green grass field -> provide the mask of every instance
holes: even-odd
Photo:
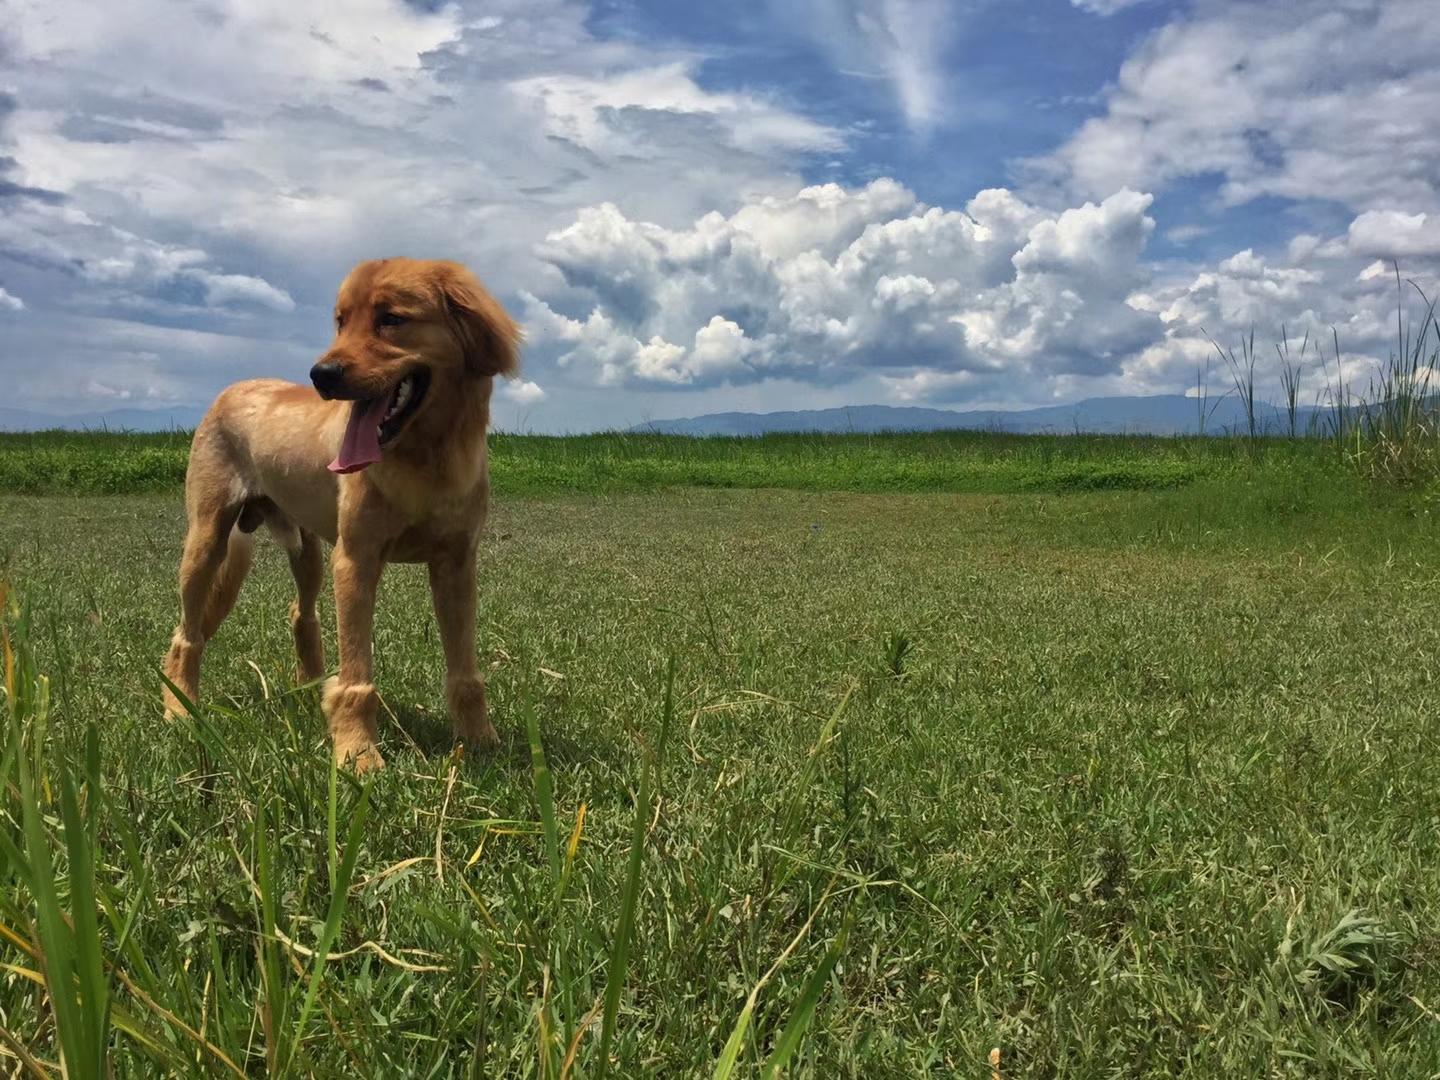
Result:
[[[492,477],[497,495],[646,491],[668,486],[888,492],[902,491],[996,492],[1174,488],[1199,480],[1301,473],[1307,479],[1334,466],[1335,448],[1328,441],[1094,436],[1039,436],[960,431],[891,435],[772,435],[756,438],[691,438],[661,435],[611,434],[564,437],[492,434]],[[0,434],[0,492],[35,494],[133,494],[174,490],[183,483],[190,434],[183,432],[144,435],[50,432],[31,434]]]
[[[442,665],[421,568],[391,567],[382,586],[375,639],[388,769],[367,790],[331,769],[315,690],[292,688],[284,557],[267,549],[205,661],[203,719],[169,726],[160,719],[158,663],[176,619],[183,440],[17,436],[1,440],[0,567],[29,617],[7,616],[13,660],[0,774],[0,1065],[57,1074],[61,1043],[108,1046],[112,1075],[600,1076],[605,1054],[613,1076],[786,1075],[989,1077],[992,1046],[1007,1077],[1440,1076],[1440,553],[1433,502],[1422,492],[1375,494],[1321,444],[940,435],[700,441],[626,437],[495,440],[496,503],[482,560],[480,636],[504,747],[494,757],[453,760],[443,714]]]

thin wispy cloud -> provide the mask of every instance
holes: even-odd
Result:
[[[785,28],[811,41],[841,73],[886,84],[909,129],[926,135],[940,123],[948,106],[946,54],[963,18],[963,7],[952,0],[782,0],[775,13]]]

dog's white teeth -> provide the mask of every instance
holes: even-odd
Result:
[[[413,387],[413,377],[406,377],[399,385],[393,399],[390,407],[385,415],[387,421],[406,406],[411,395]]]

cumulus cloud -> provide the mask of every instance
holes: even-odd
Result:
[[[1088,196],[1104,195],[1123,185],[1153,189],[1181,177],[1220,175],[1223,199],[1236,204],[1264,196],[1339,201],[1359,209],[1435,210],[1440,204],[1440,132],[1433,119],[1440,111],[1440,67],[1433,62],[1440,45],[1440,23],[1429,0],[1300,0],[1283,4],[1198,0],[1194,14],[1176,19],[1143,42],[1124,63],[1101,116],[1091,119],[1050,156],[1032,165],[1052,180]]]
[[[525,295],[525,315],[533,348],[578,382],[640,390],[779,385],[784,380],[817,387],[866,386],[895,401],[1044,401],[1112,393],[1172,393],[1193,384],[1197,373],[1210,370],[1217,394],[1226,380],[1214,344],[1233,347],[1253,329],[1265,352],[1285,333],[1296,347],[1308,334],[1304,394],[1317,398],[1336,376],[1331,333],[1341,342],[1344,379],[1362,388],[1392,345],[1396,298],[1389,264],[1362,258],[1376,221],[1418,246],[1423,220],[1361,217],[1349,236],[1300,235],[1280,257],[1247,247],[1199,268],[1156,266],[1143,257],[1154,228],[1150,195],[1127,190],[1059,212],[1036,206],[1001,188],[980,192],[961,211],[927,206],[891,179],[853,190],[825,184],[748,202],[730,215],[707,214],[682,230],[630,218],[611,204],[588,207],[539,247],[565,283],[545,297]],[[1273,365],[1261,359],[1261,393],[1278,395]],[[1314,347],[1323,339],[1328,358],[1323,366]]]
[[[505,380],[500,383],[498,393],[501,398],[515,403],[519,405],[528,405],[537,403],[547,397],[544,389],[535,382],[521,379],[515,380]]]
[[[1183,291],[1160,290],[1171,301],[1159,311],[1166,324],[1178,324],[1199,329],[1207,324],[1229,327],[1268,323],[1281,312],[1304,313],[1303,301],[1309,294],[1309,288],[1323,280],[1318,273],[1304,269],[1272,266],[1250,249],[1245,249],[1221,261],[1215,269],[1202,271],[1185,285]]]
[[[1128,190],[1054,215],[999,189],[983,190],[960,211],[926,206],[894,180],[882,179],[854,191],[826,184],[748,203],[729,216],[711,212],[681,231],[630,219],[611,203],[583,209],[572,224],[549,235],[539,252],[563,276],[570,292],[552,303],[529,293],[525,307],[533,344],[553,351],[560,366],[605,384],[704,386],[789,377],[823,383],[850,380],[881,369],[898,379],[918,370],[1008,378],[1116,371],[1124,358],[1160,337],[1159,319],[1126,303],[1129,292],[1145,279],[1140,259],[1154,223],[1147,213],[1151,197]]]
[[[1347,242],[1350,250],[1357,255],[1372,255],[1395,259],[1410,258],[1430,258],[1440,256],[1440,213],[1423,213],[1409,214],[1398,211],[1366,211],[1353,220],[1348,228]]]
[[[1256,373],[1260,396],[1279,401],[1281,392],[1274,346],[1288,337],[1292,358],[1302,363],[1301,399],[1307,403],[1325,400],[1325,393],[1336,393],[1341,379],[1354,390],[1365,391],[1395,347],[1397,304],[1402,306],[1402,319],[1416,319],[1425,309],[1418,293],[1403,289],[1398,295],[1392,267],[1379,259],[1362,268],[1341,237],[1322,242],[1312,236],[1299,253],[1304,257],[1268,257],[1250,249],[1241,250],[1196,273],[1159,276],[1144,293],[1132,294],[1131,303],[1158,316],[1164,327],[1164,337],[1126,362],[1124,383],[1131,392],[1171,392],[1188,381],[1192,387],[1197,373],[1211,371],[1211,394],[1227,389],[1229,378],[1215,345],[1240,353],[1240,343],[1253,332],[1260,354]],[[1340,347],[1340,367],[1336,368],[1335,343]]]
[[[21,299],[11,294],[2,287],[0,287],[0,311],[4,311],[17,312],[22,310],[26,307]]]

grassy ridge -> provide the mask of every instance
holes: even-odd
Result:
[[[0,491],[33,494],[55,493],[130,494],[170,490],[183,485],[190,441],[190,432],[153,433],[71,432],[0,433]]]
[[[993,492],[1170,489],[1202,479],[1222,479],[1240,474],[1279,477],[1330,471],[1336,456],[1328,443],[1308,441],[1106,436],[1013,435],[987,432],[954,431],[873,435],[790,434],[745,438],[618,434],[557,437],[500,434],[492,436],[492,476],[497,495],[537,495],[568,492],[619,492],[671,487],[780,488],[799,490]],[[189,434],[46,433],[0,435],[0,491],[21,494],[133,494],[171,490],[183,484]]]

